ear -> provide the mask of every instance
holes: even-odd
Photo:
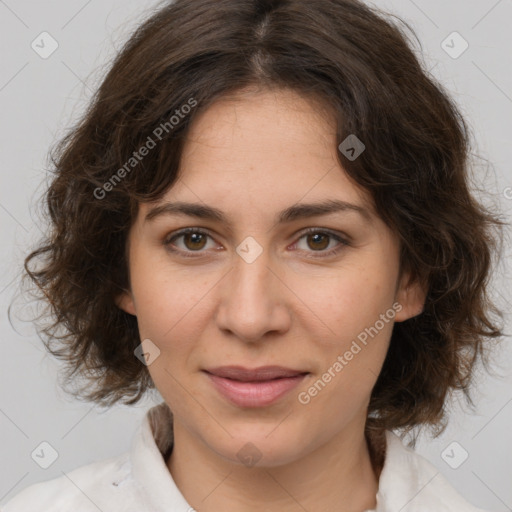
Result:
[[[396,312],[395,319],[396,322],[402,322],[420,314],[423,312],[425,302],[428,291],[428,287],[427,283],[412,279],[410,273],[404,272],[400,279],[398,288],[395,295],[395,299],[403,308]]]
[[[136,310],[133,295],[130,290],[124,290],[121,294],[117,296],[115,301],[117,306],[122,310],[136,317]]]

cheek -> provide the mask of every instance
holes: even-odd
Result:
[[[312,328],[309,333],[315,341],[317,354],[321,359],[319,381],[311,392],[318,393],[314,400],[316,406],[330,409],[332,405],[349,408],[364,403],[375,383],[386,355],[393,326],[393,294],[394,290],[391,272],[384,272],[378,265],[363,267],[345,267],[334,278],[333,275],[314,278],[315,287],[305,286],[306,281],[298,293],[302,293],[310,310],[309,316],[318,327]],[[320,391],[325,384],[327,392]],[[383,322],[381,315],[388,315]]]
[[[149,338],[160,350],[159,357],[147,368],[159,392],[175,411],[187,410],[187,394],[183,392],[183,383],[190,364],[190,358],[205,328],[201,320],[205,313],[205,302],[200,300],[204,295],[204,286],[190,277],[180,277],[179,272],[174,272],[172,279],[154,267],[151,272],[141,273],[132,285],[137,301],[137,319],[141,340]]]
[[[172,335],[175,330],[190,322],[187,320],[202,297],[202,286],[191,276],[184,276],[161,257],[156,258],[151,254],[146,254],[142,251],[135,255],[132,266],[131,281],[132,289],[135,299],[138,324],[141,337],[150,338],[163,342]]]
[[[151,281],[145,283],[144,290],[138,292],[137,316],[140,335],[152,339],[157,340],[159,345],[166,345],[172,342],[174,347],[181,340],[186,339],[184,331],[193,330],[195,323],[193,319],[199,314],[201,297],[197,294],[186,290],[176,282],[170,283]]]
[[[373,325],[380,315],[392,306],[394,287],[389,274],[369,265],[362,268],[356,267],[342,268],[337,272],[331,272],[314,276],[307,276],[298,278],[292,287],[295,293],[307,307],[309,314],[319,325],[319,329],[325,330],[327,335],[324,339],[339,340],[339,335],[346,341],[348,337],[355,336],[366,327]]]

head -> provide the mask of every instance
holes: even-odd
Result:
[[[377,12],[354,0],[287,1],[179,0],[165,5],[139,27],[117,57],[82,120],[52,153],[56,173],[46,196],[53,233],[26,259],[25,268],[46,296],[55,321],[43,330],[50,351],[67,362],[69,379],[81,377],[88,381],[76,394],[101,404],[134,403],[156,386],[177,419],[223,454],[229,453],[229,437],[205,410],[205,405],[230,435],[257,439],[281,462],[318,445],[351,423],[369,431],[443,424],[445,399],[452,389],[468,391],[476,358],[500,332],[489,316],[496,310],[485,293],[496,242],[492,230],[501,223],[471,195],[468,180],[469,139],[466,124],[449,96],[422,68],[402,30]],[[202,370],[222,365],[281,365],[308,372],[307,378],[294,396],[262,410],[236,408],[215,395]],[[133,353],[148,338],[160,355],[148,366]],[[266,435],[289,410],[294,412],[268,439]],[[187,215],[176,213],[176,203],[194,203]],[[45,255],[44,266],[31,272],[30,260]],[[352,205],[326,213],[336,201]],[[303,206],[323,203],[323,209]]]

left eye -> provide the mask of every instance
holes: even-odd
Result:
[[[341,239],[332,234],[318,231],[313,232],[304,234],[298,240],[306,239],[306,244],[315,249],[320,250],[325,250],[333,239],[341,242]],[[316,250],[313,252],[317,252]]]
[[[164,242],[168,250],[174,253],[181,252],[186,257],[195,257],[189,253],[202,253],[208,238],[212,238],[209,233],[197,228],[189,228],[175,234]],[[305,239],[307,245],[312,252],[320,252],[323,256],[311,256],[314,257],[323,257],[336,253],[344,247],[349,245],[349,242],[340,236],[331,232],[317,229],[311,229],[301,234],[294,246],[298,245],[300,240]],[[179,239],[183,239],[184,248],[178,247],[174,242]],[[337,243],[333,249],[326,250],[334,239]],[[309,250],[300,248],[299,250],[307,252]]]

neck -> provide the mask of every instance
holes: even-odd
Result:
[[[341,432],[324,445],[318,447],[304,456],[284,465],[268,467],[257,466],[249,467],[235,463],[220,456],[191,433],[174,418],[174,445],[167,462],[167,466],[176,484],[189,504],[197,510],[208,512],[219,512],[227,510],[236,510],[240,512],[254,512],[264,510],[268,512],[284,512],[302,510],[336,510],[342,512],[359,512],[376,507],[376,497],[381,466],[377,460],[373,459],[363,429],[354,429]]]

